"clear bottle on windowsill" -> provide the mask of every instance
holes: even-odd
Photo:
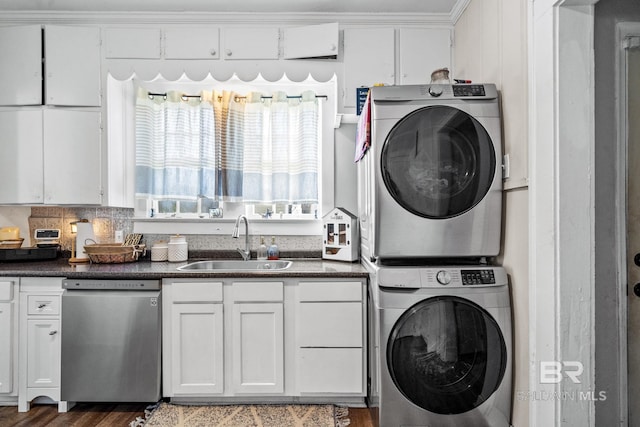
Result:
[[[275,241],[275,236],[272,236],[271,243],[267,251],[267,259],[270,260],[278,260],[279,258],[279,249]]]
[[[261,240],[260,245],[257,250],[257,259],[260,260],[267,260],[267,245],[266,247],[264,236],[261,236]]]

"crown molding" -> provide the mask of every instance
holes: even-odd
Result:
[[[0,15],[0,25],[21,24],[60,24],[75,25],[88,24],[104,26],[117,25],[135,26],[182,25],[215,25],[222,26],[237,25],[279,26],[306,25],[318,23],[337,22],[342,26],[358,26],[379,25],[392,26],[396,25],[419,26],[453,26],[452,18],[461,14],[456,7],[455,14],[394,14],[326,13],[242,13],[220,12],[97,12],[63,11],[3,11]],[[465,7],[469,0],[464,0],[456,4],[464,3]]]

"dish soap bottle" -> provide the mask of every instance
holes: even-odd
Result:
[[[261,243],[257,251],[257,259],[260,260],[267,260],[267,245],[266,247],[264,236],[261,236]]]
[[[275,236],[272,236],[271,243],[267,251],[267,259],[270,260],[278,260],[279,258],[279,251],[278,247],[275,242]]]

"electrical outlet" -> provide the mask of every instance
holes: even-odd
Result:
[[[116,230],[115,233],[115,243],[123,243],[124,241],[124,234],[123,230]]]

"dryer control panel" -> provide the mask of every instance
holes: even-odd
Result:
[[[480,269],[476,270],[464,270],[461,272],[462,280],[462,285],[478,285],[495,284],[495,276],[493,270],[485,269]]]

